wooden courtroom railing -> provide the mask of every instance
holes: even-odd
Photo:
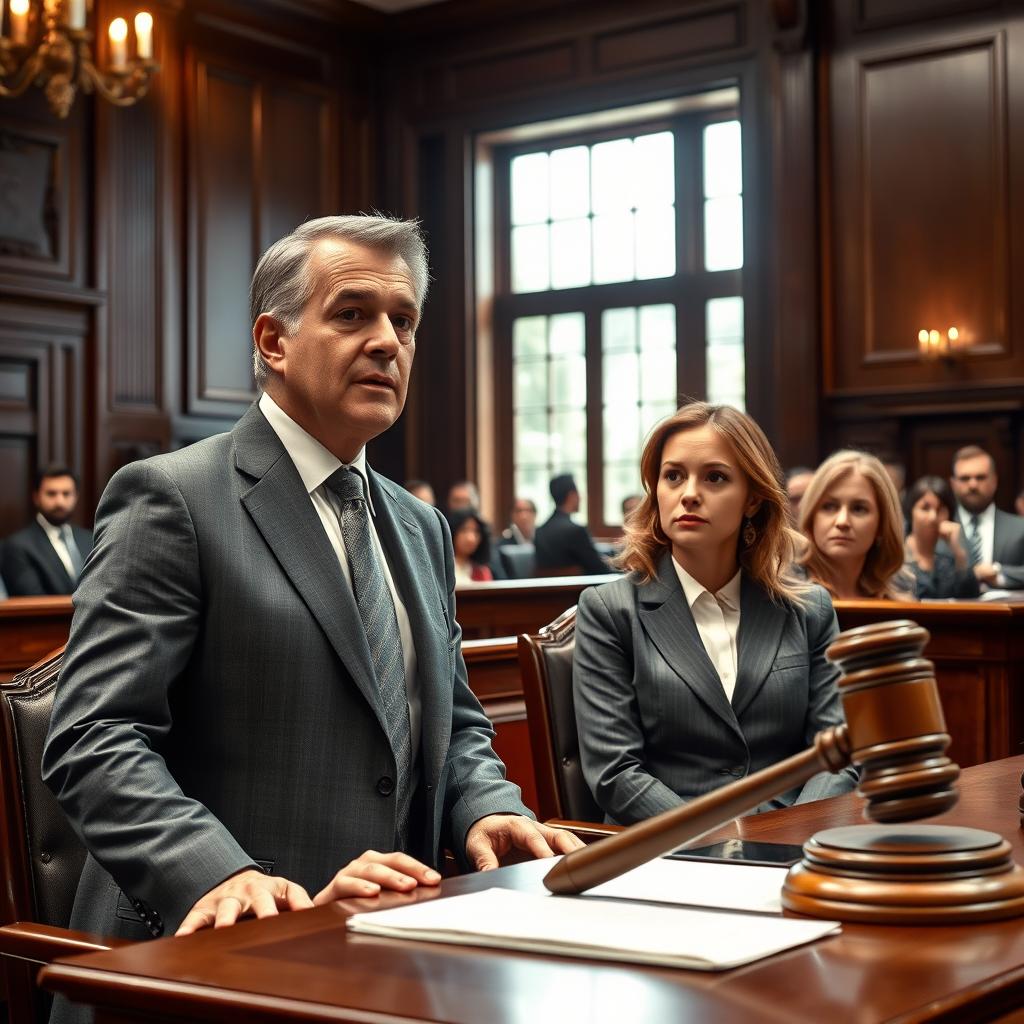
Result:
[[[22,597],[0,600],[0,682],[8,682],[19,672],[32,665],[50,652],[66,643],[68,638],[72,614],[72,602],[70,596]]]

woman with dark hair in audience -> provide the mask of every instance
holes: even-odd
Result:
[[[644,498],[625,523],[625,546],[615,563],[628,574],[610,583],[583,591],[578,607],[574,667],[574,694],[583,772],[596,800],[611,821],[630,825],[806,749],[819,729],[844,721],[836,686],[837,672],[824,655],[839,629],[826,591],[798,580],[791,570],[797,534],[788,526],[789,506],[777,459],[762,431],[748,416],[730,407],[694,402],[656,427],[645,446],[641,463]],[[764,808],[829,797],[853,788],[856,776],[821,773]]]
[[[852,450],[839,450],[824,461],[814,473],[801,503],[799,528],[806,542],[799,561],[809,580],[825,587],[833,598],[852,599],[868,598],[905,599],[911,597],[911,584],[903,572],[904,554],[903,518],[896,490],[882,463],[874,455]]]
[[[494,577],[489,565],[490,557],[490,543],[489,528],[483,519],[470,507],[449,512],[447,518],[451,532],[454,555],[456,584],[493,581]]]
[[[937,476],[924,476],[917,480],[907,492],[904,501],[904,511],[909,528],[905,546],[906,566],[913,578],[915,596],[919,598],[974,598],[980,595],[980,583],[970,567],[967,552],[961,542],[961,527],[957,518],[955,498],[946,480]]]

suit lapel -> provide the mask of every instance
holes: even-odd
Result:
[[[386,735],[388,734],[365,634],[355,601],[318,515],[290,457],[257,406],[253,405],[234,429],[236,468],[256,481],[240,499],[281,566],[333,646],[352,679],[374,711]]]
[[[49,584],[53,593],[62,594],[71,593],[75,585],[44,529],[40,526],[38,522],[34,522],[33,543],[41,565],[50,577]]]
[[[741,583],[740,627],[737,639],[738,657],[737,680],[732,702],[737,718],[749,706],[769,675],[776,658],[788,612],[783,606],[772,601],[764,591],[744,573]]]
[[[425,779],[436,784],[447,751],[452,719],[452,690],[448,651],[449,636],[447,630],[444,609],[446,605],[436,587],[437,567],[430,563],[420,526],[400,507],[389,483],[368,469],[367,473],[375,510],[374,524],[387,555],[393,579],[405,605],[415,643],[418,679],[421,691],[421,748]]]
[[[659,564],[657,577],[639,588],[639,616],[642,625],[664,660],[701,701],[735,731],[740,732],[736,717],[725,695],[721,680],[706,651],[671,560],[671,553],[666,553]]]

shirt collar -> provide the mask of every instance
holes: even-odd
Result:
[[[994,523],[995,515],[995,504],[993,501],[986,509],[977,514],[979,528],[983,527],[991,522]],[[961,522],[966,526],[970,526],[974,513],[972,513],[962,506],[960,506],[961,516]]]
[[[59,538],[63,540],[63,534],[62,527],[50,523],[41,512],[37,512],[36,519],[38,523],[46,533],[51,540]]]
[[[734,610],[738,610],[740,606],[740,595],[742,570],[738,570],[734,576],[716,593],[712,594],[686,571],[673,556],[672,563],[683,589],[688,605],[692,609],[694,604],[703,594],[708,593],[712,598]]]
[[[291,458],[308,493],[312,494],[340,467],[345,466],[355,471],[362,481],[365,499],[371,514],[375,514],[369,490],[364,446],[349,464],[343,463],[281,409],[268,393],[264,392],[259,401],[259,408]]]

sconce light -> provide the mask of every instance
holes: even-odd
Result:
[[[131,106],[145,95],[159,66],[153,59],[153,17],[145,11],[136,14],[134,20],[134,54],[128,55],[128,25],[124,18],[115,18],[108,27],[109,67],[101,72],[93,62],[89,44],[94,36],[87,28],[86,0],[8,0],[6,32],[0,36],[0,97],[21,96],[34,82],[43,88],[51,109],[59,118],[67,116],[79,88],[88,93],[95,90],[117,106]],[[0,18],[3,14],[4,0],[0,0]]]
[[[936,329],[921,329],[918,334],[919,353],[922,358],[927,360],[946,359],[951,360],[962,354],[967,346],[957,327],[950,327],[944,334]]]

